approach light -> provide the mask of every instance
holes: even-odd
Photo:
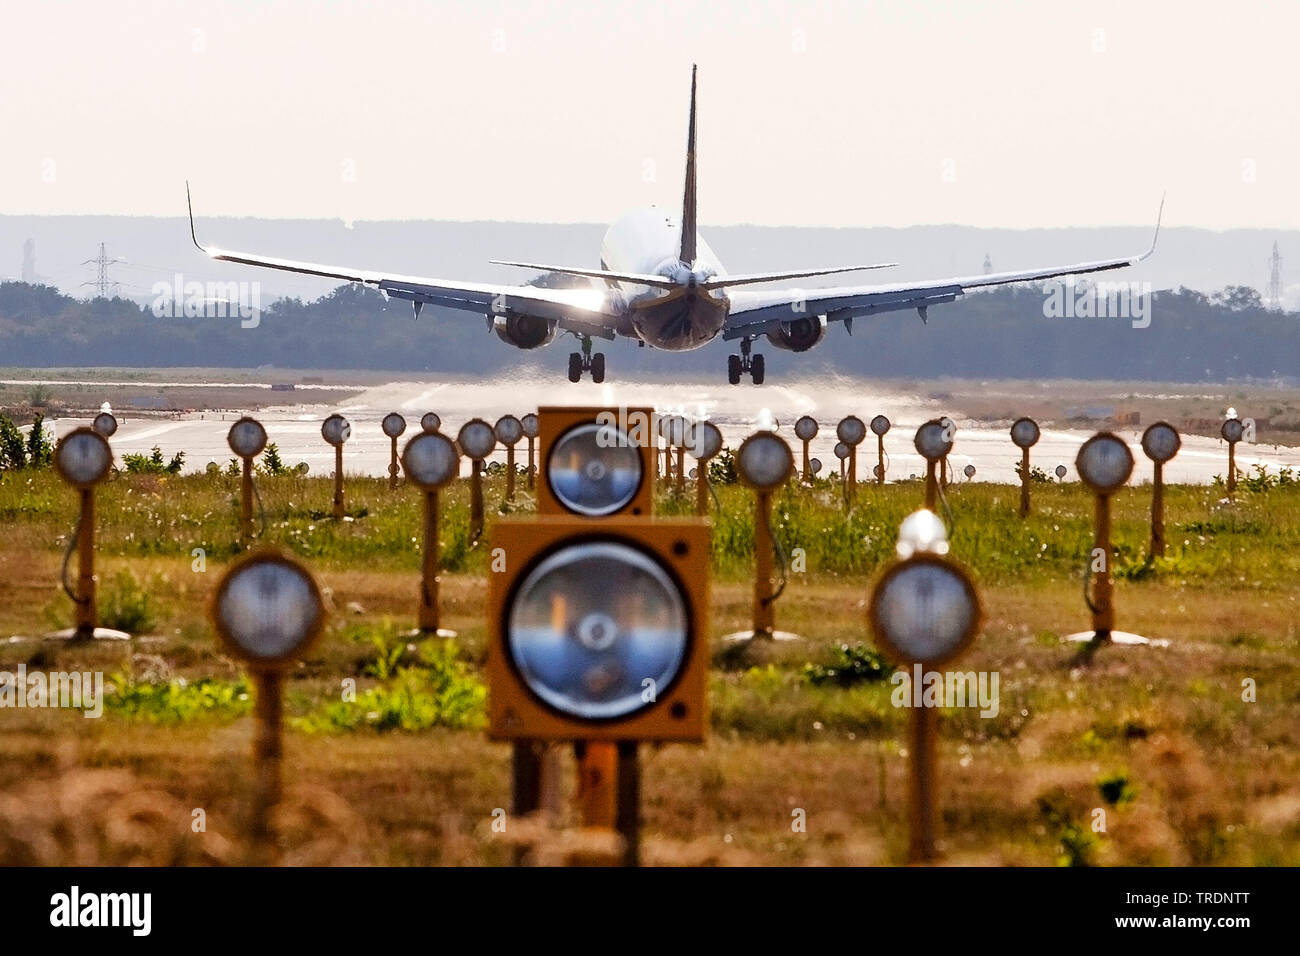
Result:
[[[263,425],[255,419],[245,416],[236,421],[231,427],[228,433],[228,445],[235,455],[244,459],[251,459],[262,453],[267,445],[267,434]]]
[[[1076,467],[1083,481],[1098,495],[1110,495],[1128,481],[1134,466],[1134,459],[1126,443],[1116,435],[1103,431],[1088,439],[1079,450],[1076,460]]]
[[[873,433],[879,437],[883,437],[891,428],[891,422],[884,414],[874,416],[870,424],[870,428]]]
[[[818,433],[818,424],[815,418],[806,415],[799,418],[795,423],[794,430],[797,438],[805,442],[811,441]]]
[[[426,412],[421,419],[421,427],[423,431],[430,432],[440,431],[441,419],[439,415],[433,412]]]
[[[810,468],[811,472],[814,476],[820,473],[823,467],[823,464],[820,458],[814,457],[810,459]]]
[[[107,411],[102,411],[95,416],[92,423],[92,427],[94,431],[106,438],[112,437],[115,433],[118,427],[118,422],[115,416]]]
[[[836,432],[838,439],[851,447],[856,446],[865,438],[866,427],[858,416],[849,415],[838,423]]]
[[[1221,435],[1223,439],[1231,443],[1235,443],[1241,441],[1244,435],[1244,426],[1241,420],[1235,417],[1226,419],[1223,424],[1221,430]]]
[[[1166,422],[1160,421],[1149,426],[1142,435],[1141,445],[1144,452],[1152,461],[1159,465],[1168,462],[1178,453],[1181,445],[1181,439],[1176,429]]]
[[[1164,491],[1163,466],[1174,457],[1180,449],[1181,439],[1176,429],[1166,422],[1161,421],[1152,424],[1144,432],[1141,441],[1142,449],[1153,462],[1151,529],[1151,545],[1150,552],[1153,557],[1163,557],[1166,552],[1163,499]]]
[[[381,428],[384,434],[391,439],[395,439],[399,437],[404,433],[407,424],[405,418],[399,413],[395,412],[391,412],[382,419]]]
[[[1228,472],[1226,480],[1226,489],[1229,494],[1234,493],[1237,483],[1237,471],[1235,461],[1235,445],[1242,440],[1245,434],[1245,425],[1238,417],[1236,409],[1230,407],[1227,411],[1227,417],[1221,428],[1221,436],[1228,444]]]
[[[1058,480],[1065,478],[1068,472],[1066,466],[1062,464],[1058,464],[1054,471]]]
[[[698,469],[692,469],[696,484],[696,514],[702,516],[708,514],[709,496],[709,476],[708,461],[717,455],[722,449],[723,437],[716,425],[708,421],[696,423],[694,441],[688,450],[699,463]]]
[[[534,488],[536,469],[536,442],[539,432],[539,423],[538,416],[533,413],[527,413],[521,419],[521,427],[528,442],[528,455],[526,481],[527,487],[530,491]]]
[[[425,491],[439,490],[456,478],[459,473],[460,457],[453,442],[440,432],[422,432],[407,442],[402,455],[402,467],[412,482]]]
[[[875,415],[870,424],[870,429],[877,436],[878,456],[878,461],[873,470],[877,485],[884,485],[886,470],[884,444],[884,436],[890,430],[891,424],[888,418],[883,415]]]
[[[351,426],[347,419],[339,414],[330,414],[322,424],[321,433],[325,441],[336,448],[340,447],[350,438]]]
[[[496,447],[496,435],[492,426],[483,419],[475,418],[464,423],[458,433],[457,442],[463,454],[473,460],[480,461],[488,457]]]
[[[322,629],[325,613],[320,589],[311,575],[300,563],[274,550],[252,552],[234,564],[219,583],[213,600],[212,615],[216,631],[227,651],[259,670],[277,670],[288,666],[318,637]]]
[[[927,509],[934,510],[937,501],[939,484],[936,475],[937,463],[946,459],[953,445],[955,427],[951,419],[945,418],[926,421],[918,429],[914,438],[914,447],[927,461],[924,502]]]
[[[590,517],[601,517],[611,515],[625,508],[637,494],[644,477],[642,456],[616,426],[589,422],[572,427],[556,441],[545,463],[546,478],[551,491],[565,509],[573,513]]]
[[[113,459],[111,448],[103,436],[91,428],[85,426],[74,429],[58,442],[54,454],[54,463],[57,472],[65,481],[81,491],[88,491],[108,475]]]
[[[742,481],[750,487],[761,492],[768,493],[785,483],[793,471],[793,456],[787,443],[771,432],[759,431],[747,438],[738,449],[736,460],[737,472]]]
[[[1011,438],[1014,444],[1023,449],[1028,449],[1035,445],[1040,439],[1040,428],[1032,418],[1022,417],[1014,422],[1010,430]]]
[[[976,473],[976,467],[972,464],[968,464],[963,468],[963,473],[968,480],[973,478]]]
[[[524,436],[522,424],[519,419],[512,415],[507,414],[498,419],[494,428],[495,436],[507,448],[506,475],[506,487],[505,500],[511,503],[514,499],[514,493],[516,473],[515,462],[515,446]]]

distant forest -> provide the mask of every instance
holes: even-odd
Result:
[[[1153,293],[1150,327],[1135,329],[1127,318],[1045,318],[1043,289],[1037,286],[1013,286],[966,295],[953,304],[931,307],[927,325],[912,311],[856,320],[852,336],[833,324],[821,346],[806,354],[783,353],[760,340],[755,347],[767,356],[769,377],[830,371],[877,377],[1081,378],[1195,382],[1235,380],[1295,382],[1300,374],[1300,313],[1265,311],[1255,290],[1237,286],[1209,295],[1181,288]],[[548,348],[521,353],[489,334],[483,317],[426,307],[416,321],[408,303],[386,300],[379,292],[355,285],[342,286],[312,302],[284,298],[264,305],[257,328],[241,328],[240,318],[160,318],[128,299],[78,300],[47,286],[0,282],[0,365],[32,368],[70,366],[205,367],[381,370],[479,375],[503,372],[524,364],[560,372],[578,340],[562,335]],[[723,375],[729,346],[719,341],[694,353],[663,353],[624,341],[603,344],[612,379],[627,378]]]

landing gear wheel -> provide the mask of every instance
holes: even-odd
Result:
[[[582,376],[583,366],[582,354],[575,352],[570,354],[568,368],[568,378],[571,383],[575,383],[579,382]]]
[[[762,385],[765,377],[765,363],[763,354],[757,354],[752,357],[750,365],[750,372],[752,381],[754,385]]]
[[[593,382],[599,384],[603,382],[605,377],[605,357],[603,353],[597,353],[591,357],[590,368]]]
[[[741,360],[739,355],[733,354],[728,356],[728,362],[727,371],[729,384],[734,385],[739,385],[741,374]]]

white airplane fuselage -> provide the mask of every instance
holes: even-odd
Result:
[[[680,260],[681,226],[677,218],[656,207],[631,211],[609,226],[601,244],[601,268],[609,271],[661,276],[674,281],[680,287],[669,291],[630,282],[611,282],[626,298],[628,331],[651,347],[671,351],[687,351],[705,346],[721,332],[731,306],[724,290],[707,291],[696,287],[699,282],[726,275],[717,257],[702,237],[697,238],[697,255],[690,267]]]

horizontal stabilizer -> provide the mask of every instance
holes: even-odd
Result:
[[[712,289],[804,278],[857,271],[873,270],[897,266],[899,263],[882,263],[876,264],[798,271],[726,275],[700,283],[703,289]]]
[[[664,289],[673,289],[680,285],[663,276],[633,273],[626,273],[600,269],[587,269],[501,260],[488,260],[494,264],[525,268],[562,274],[633,283]]]

